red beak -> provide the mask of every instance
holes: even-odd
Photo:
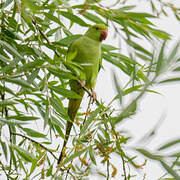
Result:
[[[102,30],[101,32],[100,41],[101,41],[106,39],[108,34],[107,30]]]

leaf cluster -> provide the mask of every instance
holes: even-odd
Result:
[[[166,45],[171,36],[166,32],[159,29],[153,24],[152,20],[158,18],[156,13],[152,14],[139,12],[134,11],[135,6],[127,6],[119,1],[112,7],[102,6],[101,0],[95,1],[88,0],[81,4],[78,3],[71,5],[71,1],[56,0],[52,1],[44,0],[2,0],[0,3],[0,62],[0,136],[1,152],[0,168],[2,173],[9,179],[33,179],[37,177],[43,179],[49,178],[57,179],[61,179],[68,175],[75,179],[80,179],[90,175],[92,171],[92,166],[97,168],[96,174],[103,176],[109,179],[116,176],[118,169],[110,158],[115,154],[119,157],[123,165],[123,170],[122,175],[125,179],[129,179],[133,176],[130,171],[127,173],[127,166],[132,166],[138,169],[141,166],[135,161],[136,157],[132,157],[127,154],[124,148],[130,139],[128,133],[116,129],[117,125],[126,119],[132,117],[136,112],[138,104],[144,94],[148,92],[158,93],[151,90],[151,86],[156,83],[170,82],[179,80],[179,77],[164,79],[160,79],[163,74],[170,71],[177,73],[180,69],[178,65],[179,59],[178,54],[179,44],[175,45],[172,51],[167,54],[165,53]],[[121,53],[119,47],[107,44],[102,44],[102,58],[113,65],[121,72],[125,74],[128,78],[125,86],[121,87],[116,74],[114,74],[114,84],[118,93],[106,107],[102,102],[95,105],[92,111],[78,114],[74,128],[74,134],[71,138],[73,145],[66,151],[66,155],[60,167],[56,166],[57,158],[60,153],[62,143],[64,139],[65,124],[68,119],[66,103],[68,98],[79,98],[79,96],[68,88],[70,79],[78,80],[79,67],[75,64],[71,62],[66,62],[67,47],[74,41],[82,35],[74,34],[72,30],[74,26],[81,28],[86,28],[95,23],[103,23],[112,28],[117,38],[126,43],[130,53]],[[137,148],[134,151],[141,153],[149,159],[159,161],[164,169],[177,180],[179,176],[173,167],[179,166],[179,153],[168,156],[154,154],[145,149]],[[171,147],[179,143],[179,139],[166,144],[158,149],[158,152]],[[124,97],[129,94],[135,94],[136,96],[128,105],[124,105]],[[119,100],[121,107],[117,115],[111,105],[115,100]],[[148,41],[153,50],[149,50],[141,45],[140,39]],[[171,167],[165,160],[167,158],[176,158]],[[106,165],[107,169],[103,172],[98,169],[99,164]],[[160,42],[159,50],[153,45],[154,40]],[[178,16],[176,8],[175,14]],[[155,6],[153,10],[155,13]]]

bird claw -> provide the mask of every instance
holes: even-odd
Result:
[[[80,83],[81,87],[85,87],[86,83],[85,80],[84,80],[80,81]]]
[[[92,95],[91,93],[92,97],[92,103],[94,103],[97,99],[96,93],[92,88],[91,91]]]

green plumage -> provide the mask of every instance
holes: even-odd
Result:
[[[97,76],[100,68],[101,66],[101,41],[105,39],[107,35],[107,29],[105,25],[101,24],[97,24],[89,28],[87,32],[81,37],[74,41],[71,45],[68,50],[66,61],[72,61],[78,64],[82,67],[82,73],[78,76],[80,80],[85,82],[85,86],[89,89],[93,89],[96,83]],[[64,142],[62,151],[59,158],[58,163],[59,164],[63,156],[63,150],[67,143],[73,123],[74,120],[81,103],[84,94],[84,90],[80,84],[76,81],[74,80],[70,80],[70,86],[71,90],[77,93],[82,98],[76,99],[69,99],[68,110],[68,114],[71,121],[67,121],[66,128],[66,134]]]

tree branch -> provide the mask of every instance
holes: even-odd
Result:
[[[125,161],[123,155],[121,155],[121,157],[123,165],[124,178],[124,180],[127,180],[126,172]]]
[[[9,179],[9,175],[8,175],[4,166],[2,162],[1,161],[0,159],[0,163],[1,167],[7,178],[7,180]]]
[[[38,26],[35,18],[32,20],[32,21],[36,28],[36,29],[43,37],[47,42],[49,45],[53,45],[52,44],[49,40],[47,36],[40,30]],[[55,51],[54,51],[57,56],[60,57],[60,56],[59,52],[55,49]]]
[[[27,139],[32,142],[37,144],[41,147],[47,151],[57,160],[58,160],[58,159],[51,150],[50,150],[43,145],[36,141],[26,136],[19,133],[11,132],[11,134],[23,137],[23,138]]]

